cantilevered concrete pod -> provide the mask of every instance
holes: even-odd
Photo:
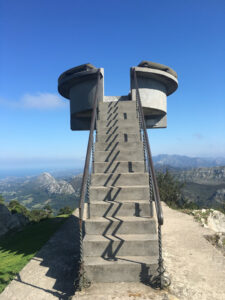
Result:
[[[96,89],[97,83],[97,74],[99,69],[90,64],[84,64],[77,67],[68,70],[61,74],[58,80],[58,90],[61,95],[66,98],[70,100],[71,130],[90,130],[91,113],[95,96]],[[103,102],[103,76],[101,76],[99,89],[98,90],[98,101]]]
[[[167,112],[167,96],[172,94],[176,90],[178,86],[177,73],[169,67],[164,65],[147,61],[143,61],[136,67],[131,67],[131,98],[134,102],[136,99],[136,91],[134,79],[134,71],[136,71],[138,87],[139,87],[140,95],[145,117],[146,123],[147,128],[162,128],[167,127],[167,120],[166,116]]]
[[[127,101],[136,101],[136,90],[134,80],[134,71],[136,71],[138,85],[145,117],[147,128],[163,128],[167,126],[167,121],[166,117],[167,113],[167,96],[173,93],[178,87],[177,75],[175,71],[168,67],[160,64],[146,61],[142,61],[137,67],[131,67],[131,90],[128,95],[118,96],[104,96],[104,69],[100,68],[101,75],[100,84],[98,92],[98,102],[104,102]],[[97,73],[99,69],[90,64],[84,64],[68,70],[61,74],[58,80],[58,89],[60,94],[64,97],[70,100],[71,128],[73,130],[89,130],[90,128],[91,113],[93,105],[97,83]]]

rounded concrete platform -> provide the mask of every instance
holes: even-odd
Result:
[[[131,85],[131,97],[133,101],[136,101],[136,87],[134,79],[134,72],[136,72],[137,82],[139,90],[142,105],[145,117],[146,123],[147,128],[158,127],[162,128],[167,126],[167,121],[166,117],[167,111],[167,96],[171,95],[178,87],[178,82],[176,72],[170,68],[164,65],[159,64],[150,62],[140,63],[138,67],[132,67],[130,71]]]

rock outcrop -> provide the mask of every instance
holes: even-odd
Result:
[[[200,184],[204,184],[215,185],[224,184],[225,182],[225,166],[220,167],[202,168],[198,168],[179,172],[177,175],[180,181],[188,182],[192,182]]]
[[[37,184],[38,188],[46,190],[48,193],[53,194],[72,194],[75,192],[73,188],[70,184],[63,180],[58,180],[58,181],[50,174],[46,172],[42,173],[42,174],[35,178],[35,183]]]
[[[13,230],[17,230],[21,228],[29,222],[29,221],[26,217],[21,214],[11,214],[11,213],[5,205],[1,204],[0,205],[0,237],[4,235],[8,232]]]

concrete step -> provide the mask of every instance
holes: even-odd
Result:
[[[99,112],[104,111],[110,112],[117,108],[121,111],[126,110],[136,110],[136,101],[119,101],[115,102],[109,102],[105,103],[103,102],[99,103],[98,109],[99,107]]]
[[[93,203],[90,203],[90,216],[91,218],[98,217],[110,217],[117,216],[115,217],[124,216],[138,216],[136,217],[150,216],[150,205],[149,201],[148,201],[129,200],[131,201],[124,202],[108,201],[97,201]]]
[[[97,162],[107,162],[122,161],[126,161],[128,157],[130,161],[143,161],[143,155],[144,157],[143,151],[142,149],[132,150],[120,150],[114,149],[110,151],[95,151],[94,157],[94,161]]]
[[[148,217],[120,217],[116,218],[111,217],[107,217],[107,219],[103,217],[94,218],[85,220],[85,234],[104,235],[108,234],[112,235],[121,234],[155,234],[156,232],[155,219]]]
[[[107,258],[107,257],[111,258],[117,256],[117,255],[122,256],[128,255],[129,256],[158,256],[158,242],[156,234],[121,234],[116,236],[110,235],[103,236],[99,235],[85,235],[83,242],[84,250],[83,254],[87,257],[88,256],[99,256]]]
[[[106,113],[101,112],[98,116],[98,122],[106,122],[106,125],[109,122],[111,122],[116,119],[120,121],[121,120],[137,119],[137,114],[136,110],[132,110],[134,109],[127,111],[121,111],[117,109],[115,113],[111,112],[110,113],[104,112]]]
[[[88,278],[93,282],[149,282],[151,276],[155,274],[158,266],[158,256],[117,256],[115,261],[113,260],[107,260],[101,257],[84,257],[85,271]]]
[[[139,129],[139,122],[137,118],[133,118],[135,119],[131,119],[119,120],[118,119],[107,121],[98,121],[97,124],[97,128],[98,132],[102,131],[103,129],[107,129],[114,128],[118,126],[122,131],[123,128],[130,127],[138,127]]]
[[[94,172],[97,173],[111,173],[134,172],[132,173],[139,172],[144,172],[144,162],[142,161],[132,161],[134,162],[128,161],[122,161],[118,162],[119,161],[111,163],[112,162],[95,162],[94,165]]]
[[[123,142],[131,142],[129,143],[137,142],[141,141],[140,137],[140,133],[128,133],[126,134],[124,133],[117,132],[113,134],[112,133],[108,135],[104,134],[97,134],[97,142],[101,142],[109,144],[110,143],[114,141]]]
[[[103,201],[116,201],[137,200],[148,200],[149,202],[149,185],[144,185],[146,186],[135,186],[123,187],[124,186],[117,187],[96,187],[90,186],[90,202]]]
[[[143,143],[140,141],[130,142],[118,141],[118,139],[116,138],[110,142],[106,143],[102,142],[96,142],[95,145],[95,150],[98,151],[111,151],[112,149],[125,150],[129,149],[130,150],[135,150],[139,148],[143,149]]]
[[[144,186],[142,185],[147,185],[149,181],[149,177],[148,173],[120,173],[116,174],[114,173],[104,174],[96,173],[91,175],[91,185],[94,186],[126,186],[139,185]]]
[[[127,134],[132,133],[138,134],[140,131],[139,132],[139,127],[135,122],[132,126],[132,123],[130,126],[126,124],[125,125],[120,127],[121,126],[115,125],[116,126],[111,126],[108,128],[106,127],[98,128],[98,134],[109,135],[111,134],[114,135],[118,133],[123,133]]]

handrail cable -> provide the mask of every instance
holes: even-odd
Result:
[[[150,201],[150,205],[151,215],[152,217],[152,198],[154,199],[157,217],[158,223],[158,242],[159,250],[158,269],[157,267],[158,274],[151,279],[151,283],[154,287],[162,289],[169,286],[171,282],[169,278],[164,275],[166,269],[163,267],[162,248],[162,242],[161,227],[163,224],[163,214],[160,200],[160,196],[157,182],[153,163],[150,146],[146,126],[143,109],[141,102],[140,94],[138,85],[137,81],[137,77],[135,69],[133,69],[133,74],[136,91],[136,103],[137,115],[139,118],[140,133],[142,136],[144,155],[145,167],[148,171],[149,175]]]
[[[77,284],[79,290],[80,290],[84,287],[89,287],[90,285],[90,281],[86,278],[84,269],[83,256],[83,220],[84,206],[86,194],[87,194],[89,198],[89,192],[90,176],[89,171],[91,159],[91,155],[92,157],[92,173],[93,171],[93,164],[94,158],[93,160],[94,152],[94,131],[96,127],[97,112],[98,106],[98,97],[99,85],[101,76],[100,69],[98,69],[97,76],[97,82],[94,100],[93,102],[93,106],[91,118],[91,122],[89,136],[87,149],[85,162],[83,175],[81,187],[79,207],[79,215],[80,237],[80,248],[79,271],[79,276],[78,276],[76,284]],[[89,199],[88,200],[88,205],[89,203]]]
[[[85,162],[83,176],[82,181],[80,198],[79,209],[79,217],[81,224],[83,219],[84,204],[85,196],[87,185],[89,170],[91,154],[92,150],[93,140],[93,135],[96,121],[97,111],[97,107],[98,93],[100,77],[100,69],[97,74],[97,83],[94,101],[93,106],[92,114],[91,119],[91,123],[89,135],[88,144],[87,149]]]
[[[134,77],[136,88],[136,95],[137,105],[141,122],[143,133],[144,140],[146,151],[147,149],[147,158],[149,163],[148,167],[153,183],[153,187],[152,185],[156,209],[157,217],[159,225],[163,225],[163,214],[160,199],[159,191],[156,178],[153,162],[151,152],[146,126],[143,109],[140,98],[140,94],[137,82],[136,72],[134,70]]]

